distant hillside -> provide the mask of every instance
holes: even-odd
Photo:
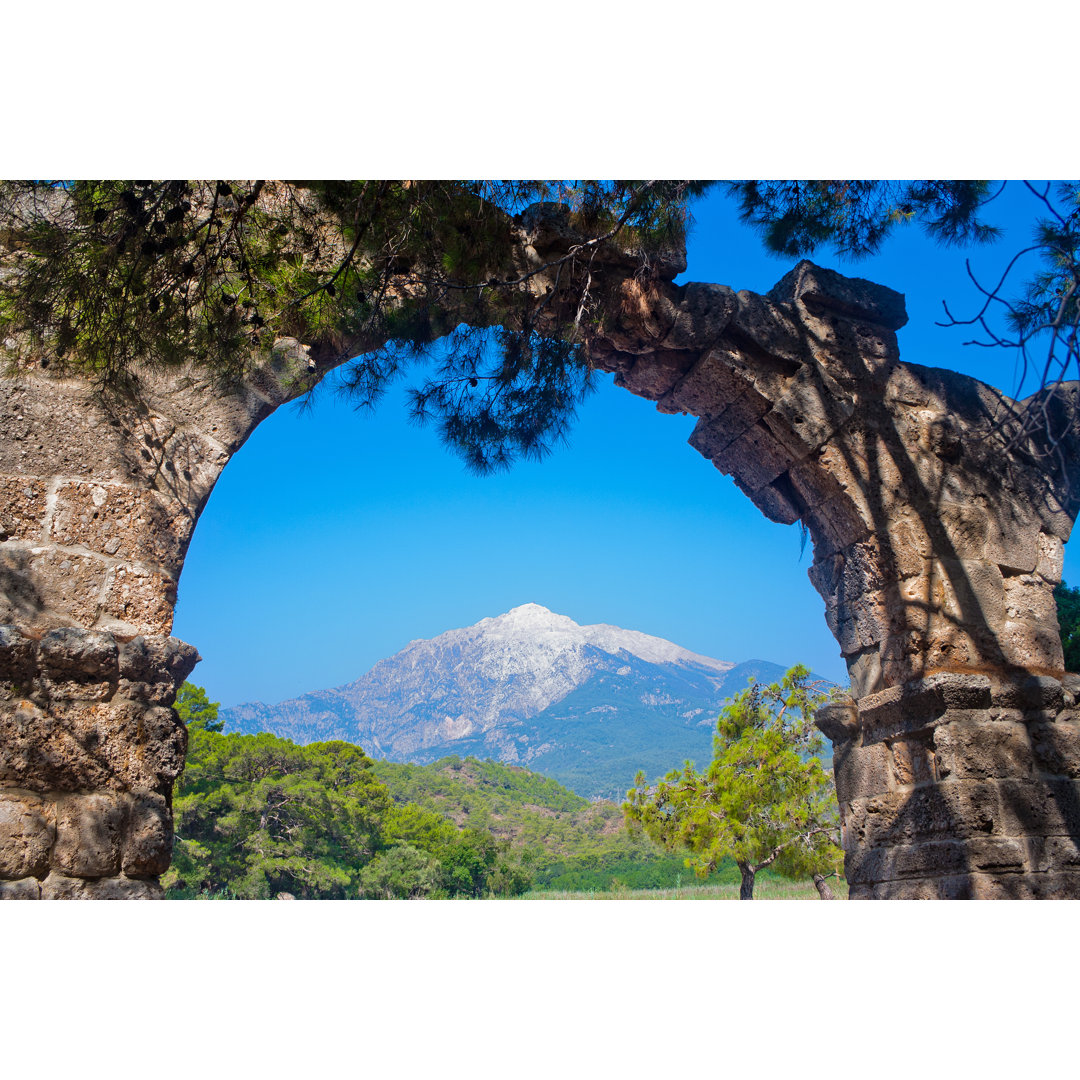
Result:
[[[610,801],[589,802],[550,779],[521,767],[453,755],[425,765],[377,761],[374,770],[398,804],[415,804],[449,819],[459,826],[484,830],[509,843],[533,877],[535,889],[609,890],[614,884],[631,888],[669,888],[692,879],[692,873],[685,868],[685,853],[665,853],[643,834],[632,834],[625,828],[620,806]],[[724,869],[716,880],[738,879],[733,867]]]
[[[301,744],[337,738],[361,745],[372,757],[428,764],[450,753],[523,765],[554,778],[583,796],[621,799],[639,768],[656,777],[690,759],[703,766],[711,757],[713,728],[722,702],[745,687],[750,675],[771,682],[786,670],[778,664],[757,660],[736,664],[698,655],[660,638],[607,625],[582,626],[537,604],[527,604],[469,627],[413,642],[354,682],[335,689],[317,691],[273,706],[252,703],[220,710],[228,732],[268,731]]]

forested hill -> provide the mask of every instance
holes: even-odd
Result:
[[[644,835],[627,832],[619,803],[606,800],[587,801],[554,781],[529,770],[492,761],[452,755],[426,765],[378,761],[374,767],[376,775],[387,786],[396,804],[417,806],[451,820],[460,828],[476,829],[494,836],[519,856],[537,888],[605,890],[625,886],[633,888],[670,887],[693,876],[685,867],[685,855],[664,852]]]
[[[231,735],[220,733],[216,707],[201,688],[184,683],[175,705],[190,735],[185,768],[174,795],[175,841],[172,865],[161,881],[170,897],[215,896],[256,899],[286,894],[301,898],[512,897],[531,887],[606,889],[615,886],[672,886],[683,873],[683,856],[663,854],[652,842],[625,829],[619,805],[589,802],[528,769],[455,756],[424,766],[375,763],[357,746],[339,740],[299,746],[269,734]]]

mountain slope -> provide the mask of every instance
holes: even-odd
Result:
[[[744,687],[749,673],[768,680],[780,676],[782,667],[761,660],[735,665],[696,654],[656,637],[603,624],[584,627],[537,604],[526,604],[500,616],[426,640],[414,641],[352,683],[270,706],[254,703],[221,710],[227,731],[252,732],[267,730],[300,743],[336,738],[358,743],[373,756],[418,763],[431,762],[449,753],[487,757],[522,765],[554,777],[585,796],[621,797],[639,767],[656,776],[692,757],[700,766],[710,758],[712,731],[722,701]]]

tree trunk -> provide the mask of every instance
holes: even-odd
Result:
[[[740,891],[739,900],[752,900],[755,875],[756,870],[748,864],[742,863],[737,863],[741,876]]]
[[[821,900],[834,900],[836,898],[829,886],[821,874],[813,874],[813,882]]]

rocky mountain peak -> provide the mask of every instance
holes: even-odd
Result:
[[[746,685],[746,673],[730,663],[691,652],[665,639],[607,624],[583,625],[534,601],[462,628],[414,641],[352,683],[273,706],[251,703],[222,711],[229,731],[271,730],[301,742],[340,737],[359,744],[376,757],[425,762],[450,751],[520,763],[566,778],[587,794],[624,790],[639,766],[660,772],[690,757],[708,760],[715,717],[724,696]]]

